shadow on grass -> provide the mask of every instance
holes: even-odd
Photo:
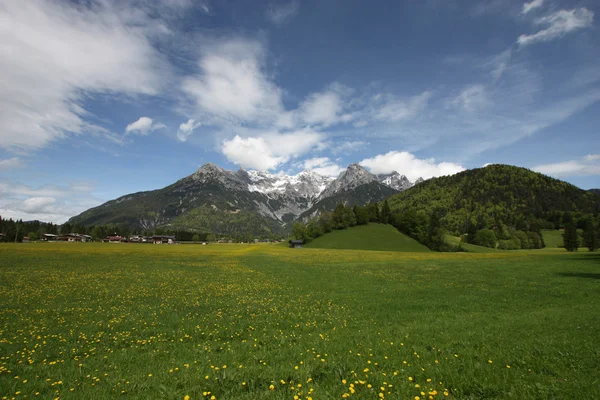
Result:
[[[558,275],[565,277],[585,278],[594,279],[600,279],[600,273],[558,273]]]

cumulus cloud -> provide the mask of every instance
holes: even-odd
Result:
[[[297,13],[299,9],[299,3],[296,1],[291,1],[291,2],[283,4],[278,5],[272,4],[268,7],[266,13],[267,19],[276,25],[281,25],[287,21],[293,18]]]
[[[177,132],[177,137],[180,142],[185,142],[192,134],[194,130],[202,125],[200,122],[195,122],[197,121],[193,119],[189,119],[187,122],[180,124],[179,128]]]
[[[141,117],[137,120],[127,125],[125,132],[128,134],[136,134],[144,136],[155,130],[165,128],[167,127],[161,123],[154,123],[152,118],[146,117]]]
[[[362,160],[360,164],[368,168],[373,174],[387,174],[396,171],[407,176],[407,178],[413,181],[421,177],[425,179],[438,176],[453,175],[466,169],[461,165],[449,162],[442,162],[436,163],[436,160],[432,158],[428,159],[418,159],[412,154],[407,152],[389,151],[391,152]]]
[[[22,165],[20,158],[16,157],[0,160],[0,172],[5,171],[9,171],[19,167]]]
[[[201,115],[219,125],[230,123],[234,124],[247,123],[269,124],[274,122],[283,110],[281,91],[268,77],[265,70],[265,50],[259,41],[241,38],[235,38],[212,43],[207,45],[198,63],[198,74],[184,79],[182,88],[194,102],[197,114]]]
[[[519,36],[517,42],[520,46],[524,46],[540,42],[546,42],[561,37],[570,32],[592,26],[594,17],[594,13],[586,8],[581,8],[566,10],[559,10],[547,16],[539,18],[534,22],[538,25],[547,26],[547,27],[533,34],[523,34]]]
[[[0,214],[4,218],[8,218],[28,220],[38,220],[56,223],[63,223],[72,216],[101,203],[99,199],[95,198],[92,193],[96,186],[91,182],[73,182],[67,185],[47,185],[36,187],[9,180],[0,180]]]
[[[284,133],[267,133],[261,136],[241,138],[238,134],[232,140],[224,140],[221,149],[222,153],[226,156],[229,161],[246,168],[264,170],[269,170],[274,169],[293,158],[298,157],[313,149],[318,148],[323,138],[323,134],[307,129],[297,131]]]
[[[0,67],[3,85],[0,95],[0,146],[7,148],[41,148],[51,141],[63,137],[68,133],[80,134],[99,129],[86,119],[88,113],[83,107],[85,94],[92,93],[133,95],[138,94],[156,95],[161,85],[160,72],[165,70],[165,63],[151,44],[149,22],[141,15],[125,12],[117,13],[110,2],[87,2],[88,6],[67,2],[32,1],[22,2],[7,1],[0,8],[0,47],[9,52],[10,56],[4,57]]]
[[[600,175],[600,154],[590,154],[579,160],[572,160],[556,163],[538,165],[532,168],[532,170],[552,176],[559,177],[587,176]]]
[[[532,0],[531,2],[527,2],[523,4],[522,10],[522,14],[525,14],[533,10],[542,6],[544,2],[544,0]]]

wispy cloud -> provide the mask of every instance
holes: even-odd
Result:
[[[187,122],[180,124],[180,125],[177,132],[177,139],[181,142],[185,142],[192,135],[194,130],[201,126],[202,124],[193,119],[189,119]]]
[[[89,114],[84,108],[85,95],[91,93],[137,95],[141,94],[152,95],[157,93],[161,86],[161,73],[165,72],[166,64],[152,45],[149,37],[157,33],[155,24],[147,17],[127,12],[117,13],[110,2],[91,2],[89,7],[72,3],[35,1],[27,2],[9,2],[0,7],[0,47],[10,49],[10,57],[5,57],[0,66],[0,74],[3,78],[3,89],[0,94],[0,146],[7,148],[40,148],[55,139],[65,137],[68,133],[83,134],[97,127],[88,121]]]
[[[22,162],[20,158],[16,157],[12,157],[12,158],[0,160],[0,172],[14,170],[12,169],[18,168],[22,166]]]
[[[303,161],[303,167],[306,169],[310,169],[317,173],[321,175],[335,177],[340,176],[338,175],[346,169],[331,160],[327,157],[317,157],[309,159]]]
[[[532,168],[535,171],[557,177],[591,176],[600,175],[600,154],[590,154],[578,160],[572,160],[550,164],[538,165]]]
[[[544,2],[544,0],[533,0],[530,2],[523,3],[522,14],[526,14],[531,11],[542,6]]]
[[[521,46],[525,46],[540,42],[546,42],[563,36],[570,32],[585,28],[592,26],[594,18],[594,13],[586,8],[578,8],[569,10],[560,10],[549,15],[539,18],[534,22],[538,25],[547,26],[546,28],[532,34],[521,34],[516,42]]]
[[[488,106],[490,102],[484,85],[480,84],[474,84],[462,89],[458,95],[449,101],[449,105],[455,108],[458,108],[468,112],[472,112],[480,110]]]
[[[281,25],[290,20],[297,14],[299,9],[299,5],[298,1],[290,1],[292,2],[281,4],[271,4],[267,9],[266,13],[267,19],[271,22],[276,25]]]

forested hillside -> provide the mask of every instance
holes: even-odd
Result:
[[[404,213],[423,213],[428,216],[435,212],[439,218],[441,227],[456,235],[466,233],[470,230],[495,227],[502,224],[525,231],[537,230],[544,228],[558,229],[562,224],[561,218],[565,212],[569,212],[577,219],[586,214],[597,214],[600,209],[600,197],[568,183],[523,168],[504,165],[491,165],[484,168],[470,170],[451,176],[430,179],[410,189],[389,198],[389,203],[393,212]]]

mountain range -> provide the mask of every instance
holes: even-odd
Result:
[[[242,231],[254,234],[283,231],[295,220],[306,220],[334,207],[338,203],[343,202],[351,206],[377,202],[411,187],[423,179],[412,182],[397,172],[375,176],[358,164],[352,164],[336,178],[323,176],[311,170],[305,170],[295,175],[273,174],[268,172],[240,169],[236,171],[227,170],[208,162],[192,174],[162,189],[129,194],[88,210],[70,219],[69,224],[92,225],[125,224],[134,229],[152,229],[162,227],[228,234]]]

